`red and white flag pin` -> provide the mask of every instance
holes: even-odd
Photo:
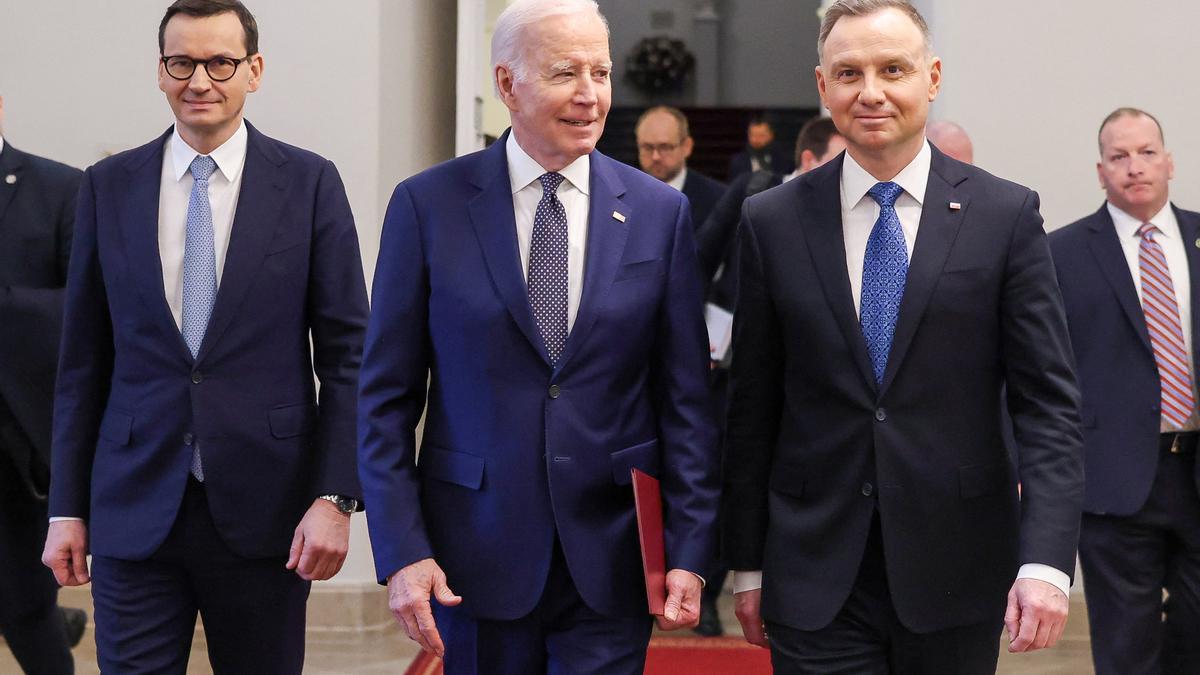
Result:
[[[626,221],[626,217],[618,211],[614,211],[611,216],[618,221],[623,223]]]
[[[953,201],[949,202],[949,208],[952,210],[960,210],[961,208],[961,203]]]

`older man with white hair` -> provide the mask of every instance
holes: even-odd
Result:
[[[670,629],[697,625],[702,574],[713,553],[718,490],[715,436],[707,405],[708,346],[702,315],[702,294],[687,200],[667,184],[594,151],[611,102],[610,58],[606,23],[592,0],[519,0],[498,17],[493,40],[493,74],[498,94],[510,112],[512,127],[492,148],[433,167],[396,187],[384,224],[360,388],[360,467],[378,576],[389,586],[389,606],[412,640],[445,659],[446,673],[642,673],[651,629],[630,480],[634,467],[659,478],[664,515],[667,598],[659,626]],[[423,409],[426,413],[419,459],[414,436]]]

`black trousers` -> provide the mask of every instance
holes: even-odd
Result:
[[[47,530],[47,508],[44,502],[34,499],[20,479],[6,451],[0,447],[0,628],[9,647],[23,670],[30,675],[57,675],[74,673],[74,665],[61,617],[57,608],[58,585],[49,569],[40,562]]]
[[[132,674],[186,673],[197,612],[203,621],[210,663],[215,674],[299,674],[304,661],[305,611],[310,584],[285,567],[286,558],[246,559],[228,549],[212,522],[203,485],[190,478],[178,516],[164,544],[149,559],[136,562],[93,555],[92,578],[98,656],[102,673]]]
[[[1165,447],[1160,454],[1158,471],[1146,504],[1135,514],[1123,517],[1083,514],[1079,549],[1089,618],[1093,659],[1097,675],[1144,675],[1165,673],[1195,675],[1200,672],[1200,501],[1194,481],[1195,447],[1186,454],[1175,454]],[[1169,596],[1164,603],[1164,588]]]
[[[766,623],[774,675],[842,674],[847,675],[995,675],[1002,619],[923,634],[914,633],[902,625],[894,609],[887,583],[879,521],[876,515],[857,577],[847,602],[827,627],[814,631],[803,631],[773,622]]]

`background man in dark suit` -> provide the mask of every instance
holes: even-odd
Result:
[[[642,114],[636,126],[636,132],[639,161],[641,169],[687,195],[691,207],[692,223],[697,229],[704,223],[713,207],[724,191],[724,184],[688,168],[686,162],[692,153],[694,144],[686,116],[678,109],[667,106],[658,106],[649,109]]]
[[[945,157],[925,141],[924,124],[941,82],[941,61],[931,53],[925,20],[903,0],[839,0],[825,14],[819,41],[818,90],[849,147],[841,158],[747,201],[739,237],[739,280],[726,469],[726,551],[735,574],[736,609],[748,641],[770,646],[776,672],[993,673],[1002,618],[1016,652],[1054,645],[1065,623],[1083,483],[1076,391],[1066,324],[1034,192]],[[1024,501],[1018,504],[1017,477],[1001,439],[999,391],[1005,382],[1018,438]]]
[[[642,673],[650,629],[631,487],[632,467],[660,478],[664,511],[668,598],[662,628],[692,627],[698,619],[701,578],[713,556],[717,500],[715,441],[705,385],[708,352],[690,212],[684,197],[661,181],[594,151],[612,100],[607,26],[592,0],[518,0],[500,14],[493,38],[493,76],[513,127],[491,148],[431,168],[396,187],[385,219],[361,381],[360,467],[378,576],[388,582],[391,611],[422,648],[445,656],[446,673]],[[413,434],[424,409],[428,401],[419,458]]]
[[[46,495],[49,483],[51,410],[63,304],[76,195],[81,174],[80,170],[20,151],[0,136],[0,630],[21,667],[28,673],[71,673],[74,667],[68,645],[78,642],[87,620],[81,609],[68,609],[71,636],[56,602],[58,589],[52,574],[39,563],[47,526]],[[3,121],[3,101],[0,97],[0,125]]]
[[[795,164],[788,150],[775,142],[774,130],[769,119],[764,114],[756,114],[749,119],[747,125],[747,148],[731,157],[728,171],[727,180],[731,182],[740,175],[756,171],[767,170],[781,174],[787,174],[794,170]]]
[[[368,308],[353,218],[337,171],[328,160],[268,138],[243,121],[244,98],[259,87],[264,67],[253,16],[237,0],[180,0],[169,7],[160,26],[159,84],[176,118],[175,127],[147,145],[103,160],[86,171],[80,191],[66,299],[65,325],[55,402],[50,528],[43,559],[63,585],[89,582],[84,556],[91,549],[98,657],[102,671],[125,673],[184,673],[198,611],[203,620],[210,661],[216,672],[301,672],[304,650],[305,607],[311,579],[328,579],[340,569],[348,546],[349,517],[359,493],[354,454],[355,391]],[[314,369],[321,386],[319,400],[314,390]]]
[[[1087,471],[1080,551],[1095,667],[1098,675],[1200,672],[1200,499],[1196,461],[1197,431],[1195,338],[1200,319],[1196,283],[1200,262],[1200,214],[1172,206],[1167,197],[1174,166],[1156,118],[1141,110],[1121,107],[1106,118],[1100,128],[1098,175],[1108,201],[1096,212],[1051,234],[1050,241],[1067,313],[1082,392],[1082,422]]]

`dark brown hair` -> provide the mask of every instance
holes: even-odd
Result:
[[[226,13],[234,13],[240,21],[244,34],[244,44],[248,55],[258,54],[258,28],[255,18],[239,0],[176,0],[166,10],[159,27],[158,40],[160,55],[164,55],[164,41],[165,29],[171,18],[179,14],[187,16],[201,18],[214,16]]]

